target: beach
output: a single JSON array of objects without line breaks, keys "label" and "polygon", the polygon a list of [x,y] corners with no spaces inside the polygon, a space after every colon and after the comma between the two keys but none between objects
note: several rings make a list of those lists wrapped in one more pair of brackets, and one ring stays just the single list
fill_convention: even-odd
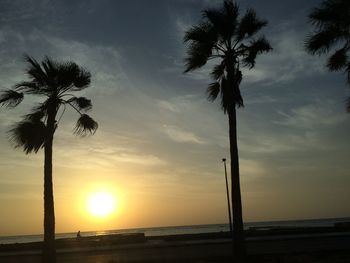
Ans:
[{"label": "beach", "polygon": [[[115,235],[105,236],[99,238],[93,237],[79,239],[67,239],[57,240],[57,262],[80,263],[78,262],[90,263],[95,262],[102,263],[125,262],[230,262],[232,259],[230,238],[228,232],[218,233],[190,234],[153,237],[146,237],[142,234]],[[280,229],[276,231],[262,231],[254,235],[255,230],[248,231],[246,241],[248,256],[248,262],[313,262],[317,263],[340,262],[350,262],[350,232],[346,229],[331,232],[329,228],[302,230]],[[40,262],[40,243],[31,243],[21,248],[20,244],[1,247],[0,259],[1,263],[33,263]]]}]

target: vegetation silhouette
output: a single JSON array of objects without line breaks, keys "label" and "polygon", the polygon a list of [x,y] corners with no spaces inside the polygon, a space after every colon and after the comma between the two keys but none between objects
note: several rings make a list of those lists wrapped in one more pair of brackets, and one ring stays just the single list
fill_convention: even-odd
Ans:
[{"label": "vegetation silhouette", "polygon": [[273,49],[263,35],[258,38],[254,38],[255,34],[262,28],[267,25],[267,21],[257,18],[256,13],[253,9],[248,9],[244,15],[240,17],[239,10],[239,6],[231,0],[225,0],[221,9],[208,9],[203,11],[202,21],[197,25],[192,27],[185,33],[184,42],[187,43],[187,52],[185,73],[198,69],[205,65],[209,60],[216,59],[219,63],[212,68],[211,76],[214,82],[209,85],[207,89],[208,99],[213,102],[220,94],[221,98],[221,105],[224,112],[228,114],[231,164],[231,180],[232,198],[231,196],[233,219],[233,248],[234,258],[239,260],[245,258],[246,254],[244,239],[240,185],[239,170],[239,163],[237,143],[236,107],[244,106],[242,97],[239,88],[242,78],[241,66],[251,68],[255,67],[255,60],[258,55]]},{"label": "vegetation silhouette", "polygon": [[[335,49],[334,53],[328,58],[327,66],[330,71],[344,71],[347,75],[347,81],[350,86],[350,57],[349,59],[350,51],[350,0],[326,0],[321,3],[320,7],[316,8],[309,14],[309,18],[316,31],[308,36],[305,45],[308,52],[314,55],[320,55],[326,53],[330,53],[331,48]],[[348,112],[350,112],[350,97],[348,97],[346,101],[346,107]]]},{"label": "vegetation silhouette", "polygon": [[91,100],[84,97],[76,97],[72,93],[87,88],[90,84],[91,78],[91,74],[73,62],[57,62],[47,57],[40,63],[34,59],[26,55],[25,60],[29,66],[26,70],[29,80],[18,83],[11,89],[2,92],[0,96],[0,104],[9,108],[15,107],[24,99],[24,94],[37,96],[46,100],[35,106],[29,114],[23,116],[23,120],[14,125],[9,132],[11,141],[15,143],[15,147],[21,147],[27,155],[32,152],[37,153],[39,149],[44,148],[44,228],[43,263],[56,263],[55,238],[55,223],[52,172],[52,160],[53,142],[54,134],[67,106],[71,106],[80,116],[76,124],[74,131],[77,135],[84,136],[95,133],[99,125],[88,115],[84,113],[92,108]]}]

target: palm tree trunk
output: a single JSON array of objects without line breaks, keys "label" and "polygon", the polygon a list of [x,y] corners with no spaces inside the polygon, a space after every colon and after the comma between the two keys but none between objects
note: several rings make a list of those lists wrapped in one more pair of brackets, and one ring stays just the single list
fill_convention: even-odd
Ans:
[{"label": "palm tree trunk", "polygon": [[234,105],[228,109],[229,125],[230,152],[231,160],[231,197],[233,217],[233,253],[234,258],[239,260],[244,259],[246,255],[246,251],[244,237],[242,210],[241,193],[240,189],[239,166],[239,162],[237,142],[237,132],[236,109]]},{"label": "palm tree trunk", "polygon": [[55,129],[55,114],[53,110],[52,112],[48,114],[47,127],[47,136],[45,141],[44,162],[44,233],[43,256],[43,263],[56,263],[55,237],[55,226],[54,203],[53,192],[52,169],[52,157],[53,141],[53,137]]}]

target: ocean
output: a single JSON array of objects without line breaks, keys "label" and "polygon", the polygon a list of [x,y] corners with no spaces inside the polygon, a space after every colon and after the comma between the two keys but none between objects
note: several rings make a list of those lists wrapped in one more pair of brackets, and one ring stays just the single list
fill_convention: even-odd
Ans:
[{"label": "ocean", "polygon": [[[81,232],[81,236],[95,236],[115,234],[143,233],[147,236],[158,236],[182,234],[208,233],[229,231],[229,224],[209,224],[207,225],[198,225],[180,226],[158,227],[143,228],[97,231],[93,231]],[[248,222],[244,224],[245,229],[252,227],[267,228],[265,229],[283,227],[330,227],[337,223],[346,222],[350,222],[350,216],[345,218],[317,219],[297,220],[275,221],[253,222]],[[17,236],[0,236],[0,244],[25,243],[41,241],[43,240],[43,235],[19,235]],[[69,233],[56,233],[56,239],[77,237],[77,232],[73,232]]]}]

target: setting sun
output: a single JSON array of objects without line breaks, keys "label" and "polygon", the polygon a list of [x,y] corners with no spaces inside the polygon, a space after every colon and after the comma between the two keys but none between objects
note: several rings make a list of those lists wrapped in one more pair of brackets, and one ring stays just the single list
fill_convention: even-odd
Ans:
[{"label": "setting sun", "polygon": [[87,201],[87,208],[90,214],[97,217],[104,217],[108,216],[113,213],[113,212],[116,208],[116,202],[115,198],[111,193],[107,192],[97,192],[90,195]]}]

